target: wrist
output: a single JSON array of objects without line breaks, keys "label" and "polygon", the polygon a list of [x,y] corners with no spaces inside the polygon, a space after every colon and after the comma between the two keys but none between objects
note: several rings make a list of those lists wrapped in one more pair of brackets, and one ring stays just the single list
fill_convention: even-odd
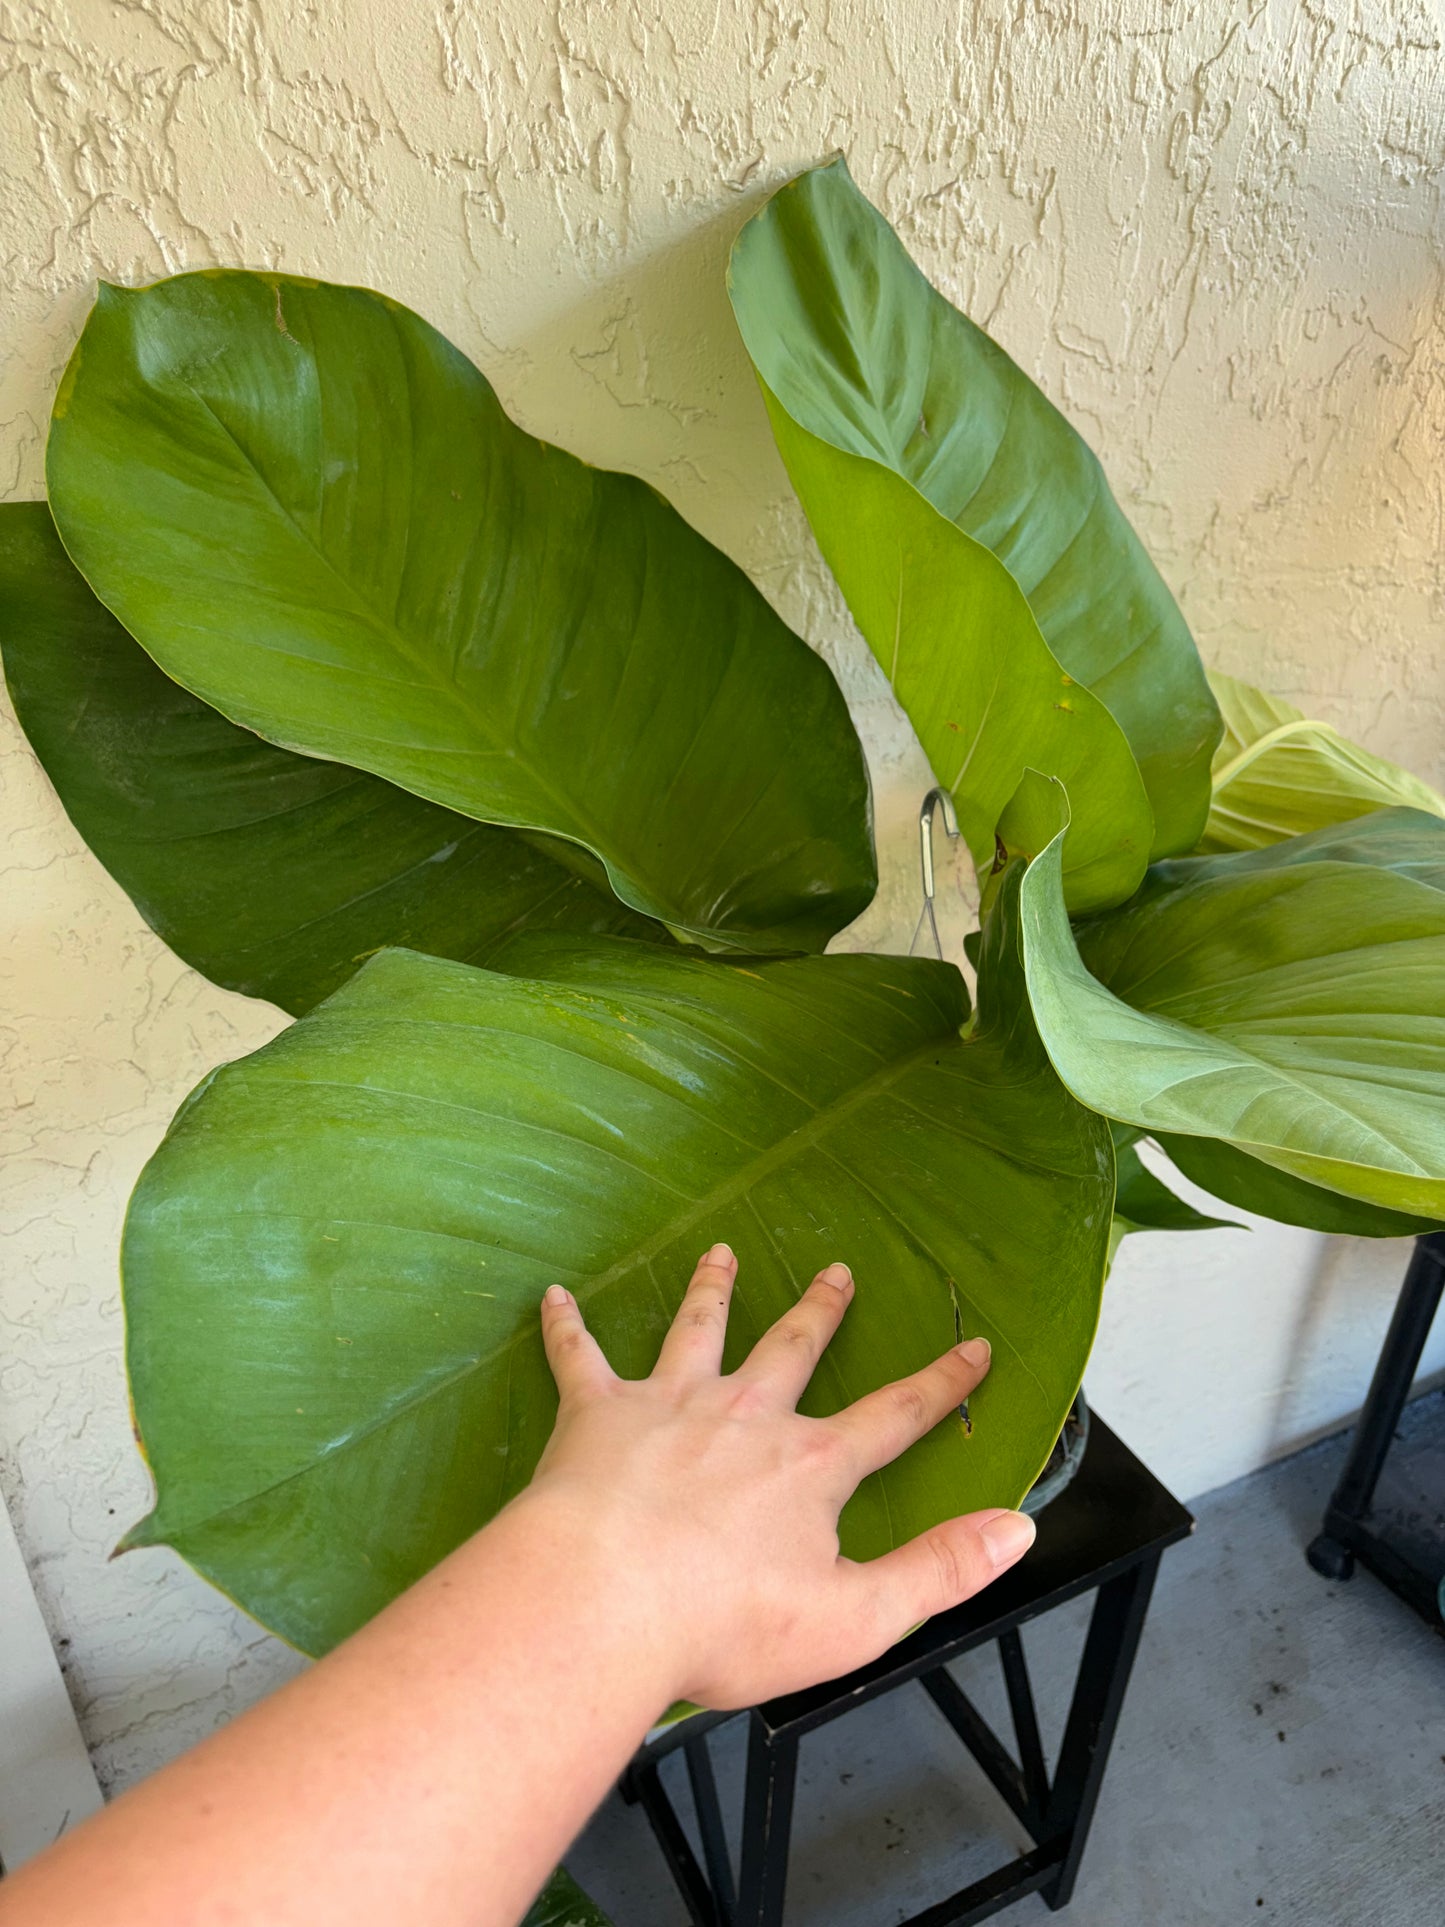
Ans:
[{"label": "wrist", "polygon": [[553,1639],[563,1641],[596,1681],[606,1676],[640,1719],[639,1735],[685,1694],[692,1659],[682,1636],[682,1616],[671,1609],[668,1575],[634,1545],[623,1521],[598,1506],[595,1488],[574,1492],[566,1482],[543,1477],[517,1496],[477,1538],[490,1541],[485,1560],[507,1572],[510,1589],[533,1600]]}]

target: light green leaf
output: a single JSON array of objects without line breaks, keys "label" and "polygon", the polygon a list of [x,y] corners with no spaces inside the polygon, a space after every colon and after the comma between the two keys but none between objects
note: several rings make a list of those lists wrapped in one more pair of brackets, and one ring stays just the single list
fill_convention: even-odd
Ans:
[{"label": "light green leaf", "polygon": [[1349,741],[1326,723],[1310,720],[1294,706],[1234,678],[1212,672],[1209,680],[1225,721],[1225,735],[1214,758],[1212,803],[1200,850],[1207,852],[1252,849],[1359,817],[1389,806],[1407,806],[1445,817],[1445,797],[1401,767]]},{"label": "light green leaf", "polygon": [[352,765],[472,818],[552,834],[603,862],[618,896],[632,908],[703,940],[747,950],[816,949],[860,911],[875,887],[864,762],[841,694],[824,664],[782,623],[745,576],[639,479],[593,469],[515,428],[479,371],[418,316],[375,293],[269,274],[222,271],[177,277],[137,291],[103,287],[57,395],[48,453],[51,505],[67,548],[95,590],[167,674],[230,718],[283,747]]},{"label": "light green leaf", "polygon": [[775,431],[786,447],[791,475],[850,608],[912,722],[937,779],[954,797],[958,820],[981,875],[994,859],[995,835],[1027,840],[1027,827],[1013,823],[1014,799],[1026,768],[1038,764],[1061,776],[1080,800],[1079,820],[1069,833],[1066,861],[1069,904],[1075,912],[1113,904],[1133,893],[1145,869],[1152,826],[1147,797],[1125,738],[1100,701],[1065,675],[1046,648],[1016,582],[988,552],[936,512],[912,486],[883,468],[796,432],[774,411]]},{"label": "light green leaf", "polygon": [[610,1921],[562,1867],[558,1867],[522,1923],[520,1927],[611,1927]]},{"label": "light green leaf", "polygon": [[1236,1221],[1216,1219],[1203,1214],[1171,1191],[1143,1162],[1135,1145],[1120,1147],[1116,1144],[1116,1196],[1114,1208],[1115,1225],[1127,1233],[1148,1230],[1175,1231],[1195,1231],[1216,1228],[1241,1228]]},{"label": "light green leaf", "polygon": [[507,957],[510,976],[388,951],[270,1046],[213,1074],[186,1103],[139,1183],[126,1224],[123,1267],[133,1408],[158,1485],[157,1507],[128,1543],[168,1542],[257,1617],[309,1652],[329,1648],[484,1521],[526,1482],[549,1431],[556,1401],[538,1336],[537,1303],[553,1279],[569,1284],[619,1372],[646,1373],[700,1250],[726,1237],[741,1257],[727,1356],[734,1363],[824,1263],[846,1255],[860,1289],[809,1390],[806,1409],[828,1412],[976,1332],[992,1340],[995,1364],[964,1425],[951,1420],[858,1492],[843,1517],[844,1547],[867,1557],[960,1510],[1018,1501],[1044,1463],[1078,1385],[1097,1317],[1114,1184],[1108,1128],[1062,1091],[1028,1019],[1009,896],[994,921],[976,1032],[962,1040],[967,994],[953,967],[922,960],[847,955],[741,967],[622,941],[528,940]]},{"label": "light green leaf", "polygon": [[7,682],[21,724],[77,829],[151,925],[182,958],[216,982],[300,1013],[331,992],[378,948],[399,945],[482,963],[520,927],[625,934],[666,942],[665,932],[515,833],[479,824],[355,770],[280,750],[227,720],[167,678],[91,592],[66,555],[44,503],[0,504],[0,641]]},{"label": "light green leaf", "polygon": [[[1336,830],[1241,855],[1175,860],[1154,866],[1136,899],[1070,932],[1060,884],[1059,834],[1030,864],[1022,888],[1024,946],[1030,997],[1044,1043],[1062,1079],[1081,1101],[1149,1132],[1219,1138],[1294,1176],[1392,1210],[1435,1217],[1445,1212],[1445,823],[1417,812],[1391,809]],[[1061,791],[1052,785],[1058,816],[1066,815]]]},{"label": "light green leaf", "polygon": [[1216,1197],[1257,1215],[1327,1233],[1379,1238],[1414,1236],[1440,1228],[1435,1220],[1387,1210],[1301,1180],[1221,1141],[1204,1138],[1159,1134],[1160,1146],[1183,1174]]},{"label": "light green leaf", "polygon": [[[735,314],[766,395],[780,447],[830,564],[846,558],[864,515],[848,507],[854,467],[818,455],[802,467],[809,440],[902,477],[973,541],[956,549],[952,566],[961,583],[986,572],[977,548],[989,550],[1020,590],[1036,623],[968,635],[967,647],[1011,676],[1020,661],[1046,657],[1101,700],[1128,740],[1152,808],[1153,854],[1186,850],[1197,840],[1208,804],[1208,765],[1220,724],[1194,645],[1174,600],[1112,495],[1095,457],[1075,431],[1002,350],[928,283],[886,221],[858,191],[841,157],[788,183],[744,229],[733,250],[729,283]],[[1076,829],[1096,813],[1072,785]],[[1034,754],[1031,765],[1061,775],[1053,763]]]}]

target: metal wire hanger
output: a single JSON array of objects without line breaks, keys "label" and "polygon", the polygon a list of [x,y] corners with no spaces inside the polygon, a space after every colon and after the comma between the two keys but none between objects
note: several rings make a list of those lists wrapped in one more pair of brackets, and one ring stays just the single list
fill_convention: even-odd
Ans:
[{"label": "metal wire hanger", "polygon": [[941,811],[944,829],[950,842],[956,842],[961,835],[952,796],[940,787],[935,787],[924,797],[919,816],[920,847],[923,905],[909,948],[909,956],[914,955],[926,922],[930,931],[934,954],[943,962],[943,948],[935,914],[935,878],[932,835],[934,813],[936,809]]}]

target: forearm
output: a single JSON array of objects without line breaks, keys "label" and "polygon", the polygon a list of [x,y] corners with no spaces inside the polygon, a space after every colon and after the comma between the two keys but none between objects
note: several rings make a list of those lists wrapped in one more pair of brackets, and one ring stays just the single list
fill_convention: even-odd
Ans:
[{"label": "forearm", "polygon": [[800,1417],[794,1407],[854,1290],[846,1265],[829,1265],[731,1376],[719,1375],[735,1258],[720,1244],[701,1259],[652,1375],[634,1382],[613,1374],[569,1293],[552,1286],[543,1299],[543,1337],[560,1392],[559,1420],[527,1493],[308,1675],[107,1810],[0,1890],[0,1927],[512,1927],[654,1719],[676,1698],[721,1707],[749,1705],[863,1664],[917,1622],[966,1598],[1020,1556],[1033,1536],[1028,1520],[996,1508],[944,1523],[865,1565],[839,1557],[838,1513],[861,1479],[896,1457],[975,1390],[988,1366],[988,1345],[973,1340],[828,1419]]},{"label": "forearm", "polygon": [[270,1927],[402,1927],[512,1927],[672,1693],[655,1628],[644,1623],[629,1584],[540,1501],[529,1496],[501,1516],[329,1658],[202,1747],[145,1783],[0,1890],[4,1927],[75,1927],[96,1920],[99,1895],[110,1927],[217,1927],[264,1922]]}]

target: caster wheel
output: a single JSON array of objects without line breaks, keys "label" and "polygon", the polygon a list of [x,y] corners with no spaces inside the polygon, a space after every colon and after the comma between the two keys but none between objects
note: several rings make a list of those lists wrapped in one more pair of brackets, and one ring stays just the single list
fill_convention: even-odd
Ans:
[{"label": "caster wheel", "polygon": [[1320,1534],[1309,1544],[1306,1553],[1307,1561],[1314,1570],[1327,1578],[1339,1581],[1348,1581],[1355,1571],[1355,1555],[1328,1534]]}]

